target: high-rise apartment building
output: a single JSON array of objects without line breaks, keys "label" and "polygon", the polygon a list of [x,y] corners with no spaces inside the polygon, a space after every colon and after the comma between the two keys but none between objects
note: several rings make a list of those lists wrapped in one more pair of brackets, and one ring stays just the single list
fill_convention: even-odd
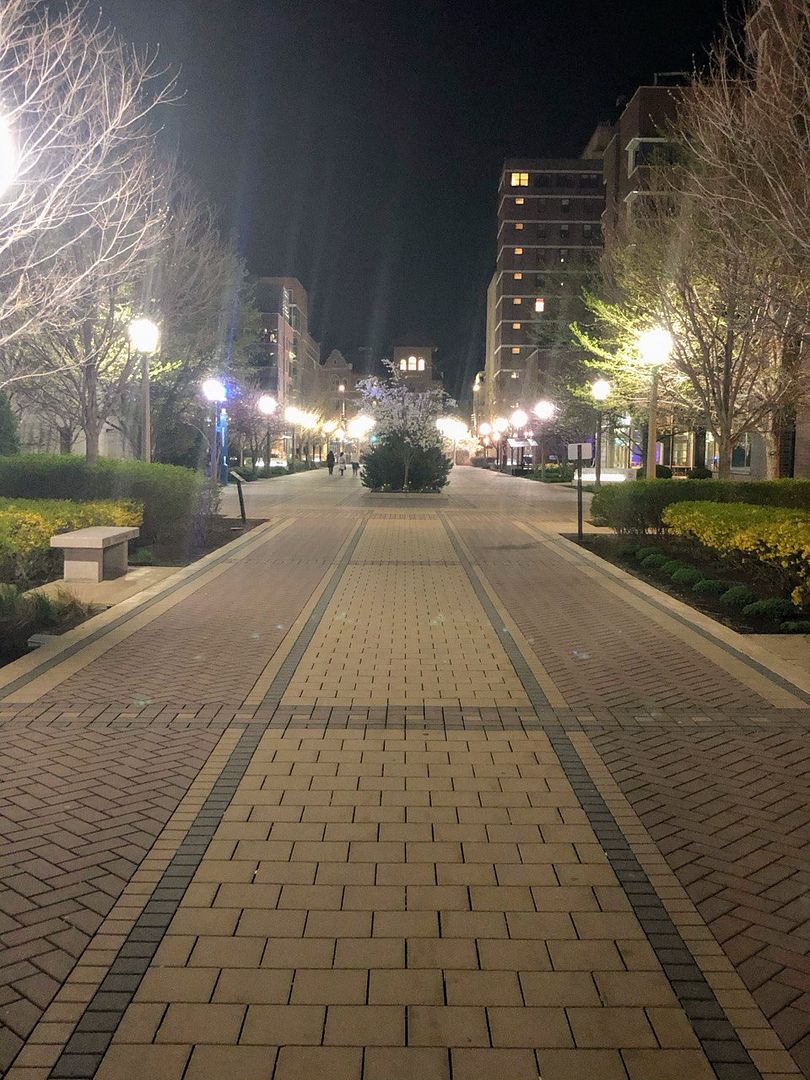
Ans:
[{"label": "high-rise apartment building", "polygon": [[572,159],[507,159],[501,174],[498,196],[498,232],[496,269],[487,294],[487,349],[484,386],[485,412],[490,418],[519,406],[528,407],[545,391],[547,383],[570,347],[568,326],[582,313],[581,291],[601,251],[601,234],[604,199],[601,161],[599,157]]},{"label": "high-rise apartment building", "polygon": [[320,367],[320,347],[309,331],[307,291],[298,279],[293,277],[263,277],[257,281],[257,302],[263,317],[263,341],[267,354],[267,368],[259,374],[263,387],[276,394],[280,404],[303,403],[318,390],[318,379]]}]

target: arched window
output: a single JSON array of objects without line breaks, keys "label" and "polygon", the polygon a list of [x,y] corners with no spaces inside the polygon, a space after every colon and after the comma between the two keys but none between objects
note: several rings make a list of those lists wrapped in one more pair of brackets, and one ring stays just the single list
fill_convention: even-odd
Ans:
[{"label": "arched window", "polygon": [[418,363],[417,367],[418,371],[425,371],[425,358],[420,356],[418,359]]},{"label": "arched window", "polygon": [[408,357],[408,371],[417,371],[417,360],[416,356],[412,355]]}]

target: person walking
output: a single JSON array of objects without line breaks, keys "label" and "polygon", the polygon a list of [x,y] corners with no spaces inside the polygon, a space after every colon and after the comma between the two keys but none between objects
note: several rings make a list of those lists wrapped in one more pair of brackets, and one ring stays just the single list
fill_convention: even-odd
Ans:
[{"label": "person walking", "polygon": [[344,475],[346,466],[346,459],[345,452],[341,450],[338,458],[339,472],[341,477]]},{"label": "person walking", "polygon": [[332,476],[333,474],[335,463],[335,456],[333,451],[330,448],[326,457],[326,463],[329,475]]},{"label": "person walking", "polygon": [[353,477],[359,474],[360,463],[358,459],[357,455],[353,455],[351,463]]}]

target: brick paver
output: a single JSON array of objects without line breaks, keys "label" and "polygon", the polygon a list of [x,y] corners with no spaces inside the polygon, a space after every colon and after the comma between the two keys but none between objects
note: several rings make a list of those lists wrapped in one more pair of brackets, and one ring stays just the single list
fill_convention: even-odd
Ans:
[{"label": "brick paver", "polygon": [[11,1080],[224,1078],[289,1080],[317,1075],[367,1080],[593,1076],[595,1080],[780,1080],[810,1072],[807,971],[805,730],[810,714],[800,698],[720,647],[704,654],[699,637],[602,577],[556,536],[572,527],[572,494],[460,469],[448,493],[433,497],[369,496],[355,482],[316,475],[250,487],[247,495],[278,522],[139,624],[64,678],[56,668],[47,691],[0,702],[6,772],[0,788],[0,943],[0,1066]]}]

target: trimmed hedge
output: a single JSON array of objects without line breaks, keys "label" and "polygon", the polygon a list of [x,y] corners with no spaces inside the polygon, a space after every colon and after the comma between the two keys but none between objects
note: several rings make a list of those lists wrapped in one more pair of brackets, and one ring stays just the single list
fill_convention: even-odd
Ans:
[{"label": "trimmed hedge", "polygon": [[146,545],[157,543],[178,546],[190,542],[201,517],[208,516],[211,486],[203,475],[179,466],[148,463],[135,460],[101,459],[93,466],[80,457],[72,455],[26,454],[0,458],[0,496],[24,498],[65,499],[80,502],[98,500],[133,500],[142,505],[141,542]]},{"label": "trimmed hedge", "polygon": [[618,533],[660,533],[666,528],[662,515],[667,506],[686,501],[704,500],[719,503],[740,503],[810,511],[810,480],[742,481],[725,481],[701,479],[688,480],[641,480],[603,486],[593,497],[590,510],[592,519],[611,527]]},{"label": "trimmed hedge", "polygon": [[142,516],[142,506],[132,501],[109,501],[75,502],[64,500],[0,499],[0,581],[26,586],[47,580],[58,575],[61,558],[59,551],[50,548],[50,539],[54,534],[95,525],[139,526]]},{"label": "trimmed hedge", "polygon": [[810,512],[770,506],[754,506],[741,503],[727,503],[690,501],[671,505],[663,511],[663,520],[671,533],[697,541],[702,546],[740,564],[763,566],[780,577],[796,606],[810,602]]}]

